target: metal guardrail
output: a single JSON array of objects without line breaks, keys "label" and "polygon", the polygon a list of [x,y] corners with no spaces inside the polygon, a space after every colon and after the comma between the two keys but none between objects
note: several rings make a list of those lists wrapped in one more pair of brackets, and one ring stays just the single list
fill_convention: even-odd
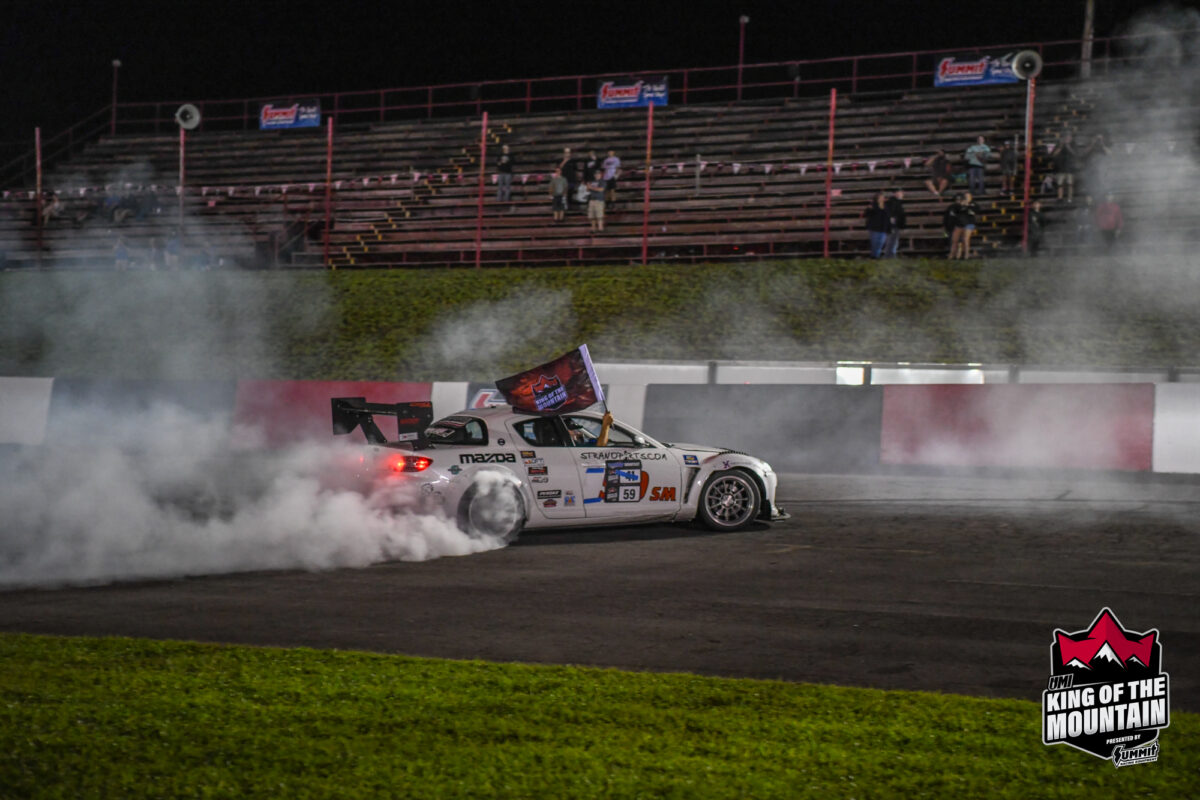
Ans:
[{"label": "metal guardrail", "polygon": [[[305,93],[226,99],[120,102],[103,108],[44,142],[43,163],[70,153],[105,133],[162,133],[175,131],[174,113],[186,101],[200,108],[203,130],[249,130],[255,127],[261,103],[292,103],[303,99],[319,98],[324,114],[333,118],[336,125],[478,115],[484,112],[519,114],[540,111],[571,111],[591,107],[599,83],[635,75],[667,76],[671,83],[669,103],[676,105],[746,101],[827,94],[832,87],[843,93],[915,89],[934,74],[938,61],[948,55],[1027,49],[1037,50],[1044,58],[1046,78],[1073,77],[1079,64],[1082,39],[1068,39],[814,59],[806,59],[711,67],[657,69],[535,78],[491,80],[327,93]],[[1112,64],[1139,58],[1120,54],[1121,47],[1165,35],[1182,35],[1191,31],[1094,38],[1094,73],[1105,74]],[[0,166],[0,186],[11,188],[26,183],[32,173],[34,156],[31,151]]]},{"label": "metal guardrail", "polygon": [[1069,367],[1050,365],[987,364],[979,363],[955,364],[849,361],[825,362],[710,361],[666,362],[654,361],[597,363],[597,370],[610,384],[835,384],[840,385],[1038,383],[1200,383],[1200,366],[1092,367]]}]

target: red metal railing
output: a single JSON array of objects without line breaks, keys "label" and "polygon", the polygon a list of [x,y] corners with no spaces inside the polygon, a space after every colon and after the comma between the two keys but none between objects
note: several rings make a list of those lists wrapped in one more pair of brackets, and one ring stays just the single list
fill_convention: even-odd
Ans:
[{"label": "red metal railing", "polygon": [[[1080,60],[1081,39],[919,51],[683,69],[630,71],[540,78],[492,80],[342,92],[277,95],[233,99],[185,100],[118,103],[114,117],[111,103],[43,144],[45,161],[70,152],[107,131],[114,120],[117,133],[174,133],[174,111],[185,101],[199,106],[204,130],[248,130],[256,127],[261,103],[288,104],[313,97],[321,101],[323,114],[340,124],[479,115],[486,109],[494,114],[576,110],[592,106],[599,82],[635,75],[665,75],[671,80],[670,103],[677,104],[732,102],[740,95],[746,101],[784,97],[827,95],[833,87],[844,93],[915,89],[933,75],[938,61],[946,55],[1033,49],[1041,53],[1045,62],[1044,78],[1072,77]],[[1153,36],[1095,38],[1094,42],[1093,74],[1104,74],[1117,57],[1117,45]],[[0,187],[28,182],[35,156],[29,152],[0,167]]]},{"label": "red metal railing", "polygon": [[[381,122],[391,120],[478,115],[484,110],[494,113],[577,110],[594,106],[594,95],[600,81],[638,75],[666,75],[671,81],[671,104],[732,102],[740,92],[744,100],[765,99],[799,95],[826,95],[831,87],[850,94],[866,91],[915,89],[934,74],[938,60],[949,54],[1026,49],[1039,50],[1045,61],[1047,78],[1071,76],[1079,60],[1080,39],[1029,43],[746,64],[739,84],[737,65],[664,70],[649,70],[523,79],[492,80],[342,92],[264,96],[227,100],[215,99],[122,103],[118,105],[117,130],[151,132],[172,128],[174,110],[184,102],[194,102],[201,110],[205,130],[250,129],[256,127],[259,108],[264,103],[288,104],[313,97],[321,101],[323,114],[333,116],[337,124]],[[1103,73],[1118,42],[1132,37],[1096,38],[1095,43],[1097,73]]]}]

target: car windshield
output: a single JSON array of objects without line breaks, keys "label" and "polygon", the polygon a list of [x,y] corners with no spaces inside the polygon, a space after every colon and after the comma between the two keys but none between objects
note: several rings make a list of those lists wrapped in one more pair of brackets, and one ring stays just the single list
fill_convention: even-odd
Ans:
[{"label": "car windshield", "polygon": [[437,444],[461,444],[486,445],[488,440],[486,427],[482,420],[473,417],[459,416],[451,416],[435,422],[426,431],[426,436],[429,442]]}]

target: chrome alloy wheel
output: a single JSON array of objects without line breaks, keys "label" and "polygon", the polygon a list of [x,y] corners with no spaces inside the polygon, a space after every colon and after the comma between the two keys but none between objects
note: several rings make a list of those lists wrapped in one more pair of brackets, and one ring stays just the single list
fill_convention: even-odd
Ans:
[{"label": "chrome alloy wheel", "polygon": [[701,519],[710,527],[720,530],[732,530],[740,528],[752,521],[757,516],[760,499],[757,487],[749,477],[737,470],[715,474],[706,485],[702,497]]}]

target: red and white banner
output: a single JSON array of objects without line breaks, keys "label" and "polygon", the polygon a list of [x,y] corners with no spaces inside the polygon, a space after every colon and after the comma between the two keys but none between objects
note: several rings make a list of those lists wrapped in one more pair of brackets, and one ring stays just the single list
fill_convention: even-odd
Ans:
[{"label": "red and white banner", "polygon": [[884,387],[880,459],[882,463],[936,466],[1062,468],[1145,471],[1152,468],[1155,386],[1151,384],[997,384],[993,385],[889,385]]}]

